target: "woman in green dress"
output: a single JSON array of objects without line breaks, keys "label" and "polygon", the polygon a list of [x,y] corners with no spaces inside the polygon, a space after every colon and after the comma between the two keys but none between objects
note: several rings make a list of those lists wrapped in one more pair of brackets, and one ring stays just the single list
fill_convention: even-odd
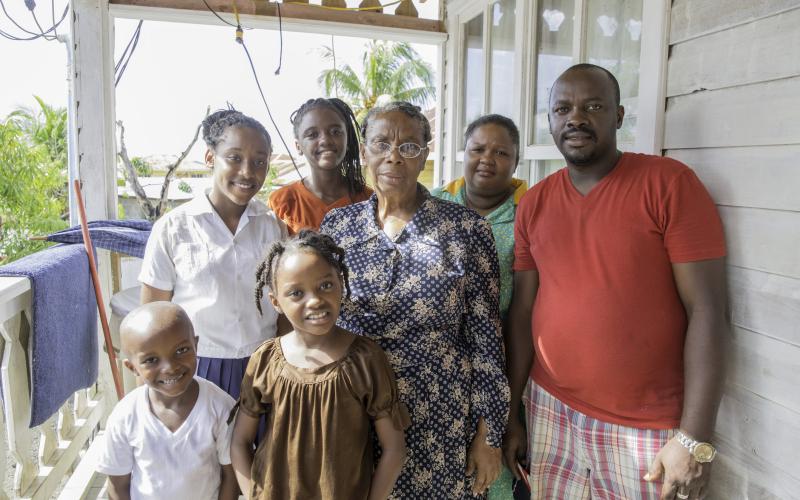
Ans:
[{"label": "woman in green dress", "polygon": [[[497,251],[500,270],[500,307],[501,319],[505,322],[512,295],[514,231],[514,221],[517,204],[527,189],[526,182],[512,177],[518,164],[520,143],[519,132],[513,121],[505,116],[490,114],[481,117],[470,123],[465,132],[464,165],[464,175],[448,184],[431,192],[433,196],[458,203],[474,210],[486,219],[491,225]],[[505,467],[502,474],[492,485],[489,491],[489,500],[513,500],[513,474]],[[526,487],[519,485],[516,490]]]}]

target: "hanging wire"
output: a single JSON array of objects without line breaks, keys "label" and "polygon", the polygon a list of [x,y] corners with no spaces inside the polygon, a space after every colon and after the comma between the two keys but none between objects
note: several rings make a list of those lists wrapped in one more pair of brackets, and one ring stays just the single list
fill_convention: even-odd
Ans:
[{"label": "hanging wire", "polygon": [[126,58],[136,36],[136,34],[141,26],[142,22],[141,19],[125,48],[119,59],[115,65],[115,73],[119,68],[122,64],[123,60]]},{"label": "hanging wire", "polygon": [[[53,25],[56,25],[55,24],[55,0],[51,0],[51,17]],[[54,31],[53,29],[54,37],[54,38],[58,39],[58,33],[54,26]]]},{"label": "hanging wire", "polygon": [[43,38],[44,38],[49,41],[55,40],[57,36],[53,35],[45,35],[44,30],[39,22],[34,10],[30,10],[31,14],[33,18],[34,22]]},{"label": "hanging wire", "polygon": [[139,19],[139,23],[119,60],[115,65],[115,87],[117,87],[138,44],[142,26],[144,21]]},{"label": "hanging wire", "polygon": [[13,41],[31,41],[43,38],[50,40],[53,35],[48,35],[54,32],[57,28],[65,19],[69,10],[69,4],[66,5],[60,19],[49,28],[38,33],[26,29],[19,24],[8,12],[2,0],[0,0],[0,9],[8,20],[23,32],[33,36],[29,37],[20,37],[2,30],[0,30],[0,36]]},{"label": "hanging wire", "polygon": [[302,175],[289,148],[274,119],[259,80],[255,67],[248,49],[243,39],[243,34],[241,26],[237,26],[236,36],[236,40],[243,48],[245,53],[262,101],[265,106],[268,116],[280,139],[289,157],[296,172],[301,179]]},{"label": "hanging wire", "polygon": [[[241,27],[228,21],[223,18],[210,6],[206,0],[202,0],[205,5],[209,11],[221,21],[225,24],[235,28],[240,29]],[[234,5],[235,7],[235,3],[234,1]]]},{"label": "hanging wire", "polygon": [[279,57],[278,66],[273,74],[279,75],[282,66],[283,46],[282,16],[281,15],[281,3],[276,3],[279,25]]},{"label": "hanging wire", "polygon": [[[2,10],[8,20],[17,28],[27,34],[41,37],[42,35],[41,33],[37,33],[29,30],[20,25],[8,12],[5,7],[4,3],[0,0],[0,7],[2,7]],[[26,6],[31,10],[31,4],[26,3]]]}]

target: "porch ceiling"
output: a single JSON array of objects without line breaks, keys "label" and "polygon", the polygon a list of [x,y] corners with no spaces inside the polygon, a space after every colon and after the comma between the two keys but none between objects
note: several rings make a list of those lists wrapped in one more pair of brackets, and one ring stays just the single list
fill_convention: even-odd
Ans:
[{"label": "porch ceiling", "polygon": [[[442,42],[447,38],[442,20],[426,19],[364,11],[344,11],[327,9],[317,5],[280,3],[280,19],[283,29],[291,31],[320,32],[341,35],[405,40],[412,41]],[[201,22],[204,17],[208,22],[219,23],[202,0],[110,0],[109,5],[114,16],[180,22]],[[277,27],[279,20],[277,3],[272,2],[248,0],[236,0],[235,4],[244,24],[253,27]],[[219,0],[207,0],[209,7],[233,23],[234,2]]]}]

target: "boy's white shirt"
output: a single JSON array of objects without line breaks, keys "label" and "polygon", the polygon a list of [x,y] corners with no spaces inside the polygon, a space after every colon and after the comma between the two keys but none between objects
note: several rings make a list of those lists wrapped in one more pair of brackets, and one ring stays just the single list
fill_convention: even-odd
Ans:
[{"label": "boy's white shirt", "polygon": [[196,404],[179,429],[173,433],[151,412],[148,397],[148,386],[137,387],[116,405],[107,421],[104,446],[96,470],[107,475],[131,475],[130,499],[217,500],[221,478],[221,465],[230,464],[230,444],[233,426],[226,423],[235,401],[228,394],[214,384],[199,377],[195,377],[200,386]]},{"label": "boy's white shirt", "polygon": [[241,218],[235,235],[230,232],[204,193],[168,213],[155,223],[148,241],[139,278],[140,282],[159,289],[173,291],[172,301],[184,307],[193,324],[195,332],[199,337],[198,356],[233,359],[247,357],[264,341],[275,336],[277,315],[265,292],[261,303],[263,315],[259,315],[254,300],[256,270],[272,243],[287,236],[286,226],[261,202],[254,199],[250,201]]}]

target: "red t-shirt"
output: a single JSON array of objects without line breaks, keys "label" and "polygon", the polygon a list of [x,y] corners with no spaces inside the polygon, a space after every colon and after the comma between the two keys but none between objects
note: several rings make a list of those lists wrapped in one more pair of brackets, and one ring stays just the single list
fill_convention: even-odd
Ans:
[{"label": "red t-shirt", "polygon": [[532,315],[532,331],[535,359],[531,375],[535,382],[573,408],[598,420],[639,428],[673,428],[679,426],[683,400],[683,347],[688,320],[674,282],[671,264],[719,258],[726,254],[722,225],[714,203],[693,171],[674,159],[625,152],[616,167],[584,197],[573,187],[566,167],[545,179],[526,193],[519,203],[515,228],[515,271],[538,270],[540,284]]}]

